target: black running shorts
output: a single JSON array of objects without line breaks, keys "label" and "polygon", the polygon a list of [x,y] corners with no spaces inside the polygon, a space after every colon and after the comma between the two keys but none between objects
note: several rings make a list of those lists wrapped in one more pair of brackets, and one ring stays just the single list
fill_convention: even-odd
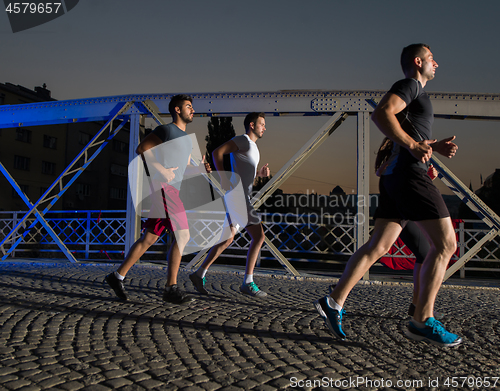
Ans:
[{"label": "black running shorts", "polygon": [[439,219],[449,217],[450,215],[446,205],[440,193],[425,170],[415,167],[406,169],[403,173],[395,173],[388,175],[382,175],[379,184],[380,195],[379,202],[374,218],[397,219],[416,221]]}]

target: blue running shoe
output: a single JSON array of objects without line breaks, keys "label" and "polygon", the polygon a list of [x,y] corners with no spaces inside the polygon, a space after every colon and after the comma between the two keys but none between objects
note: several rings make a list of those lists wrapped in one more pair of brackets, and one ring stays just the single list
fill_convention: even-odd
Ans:
[{"label": "blue running shoe", "polygon": [[326,324],[331,332],[337,337],[342,340],[346,340],[346,336],[342,329],[342,317],[345,312],[343,309],[340,311],[332,309],[328,304],[327,297],[324,297],[314,302],[314,305],[319,314],[324,318]]},{"label": "blue running shoe", "polygon": [[448,332],[441,323],[433,317],[429,317],[425,323],[425,328],[417,328],[411,320],[405,333],[408,338],[418,341],[426,341],[437,346],[450,347],[458,345],[462,342],[462,338],[455,334]]}]

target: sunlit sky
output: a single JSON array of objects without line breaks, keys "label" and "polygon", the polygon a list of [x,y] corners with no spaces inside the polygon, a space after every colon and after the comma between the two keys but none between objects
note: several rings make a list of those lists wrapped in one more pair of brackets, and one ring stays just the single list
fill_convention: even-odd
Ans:
[{"label": "sunlit sky", "polygon": [[[45,83],[58,100],[142,93],[215,92],[250,92],[300,89],[307,90],[386,90],[403,75],[398,64],[400,50],[409,43],[422,42],[429,44],[439,65],[435,78],[425,88],[430,92],[500,93],[500,85],[497,71],[499,60],[497,19],[500,12],[500,1],[395,1],[277,0],[256,1],[224,0],[171,1],[167,0],[82,0],[67,14],[41,26],[13,34],[6,13],[0,11],[1,59],[1,81],[33,88]],[[327,193],[338,184],[349,194],[356,189],[356,120],[350,117],[330,138],[281,188],[288,192],[312,192]],[[436,120],[434,129],[436,139],[456,135],[460,153],[446,165],[466,184],[478,189],[481,175],[485,178],[498,167],[498,122]],[[267,119],[267,132],[259,142],[262,164],[268,163],[273,174],[326,122],[326,118],[274,118]],[[200,144],[204,144],[207,118],[196,118],[189,128],[198,135]],[[371,127],[371,148],[374,155],[382,137],[372,122]],[[237,133],[243,133],[242,118],[234,118]],[[376,176],[370,180],[370,192],[378,192]]]}]

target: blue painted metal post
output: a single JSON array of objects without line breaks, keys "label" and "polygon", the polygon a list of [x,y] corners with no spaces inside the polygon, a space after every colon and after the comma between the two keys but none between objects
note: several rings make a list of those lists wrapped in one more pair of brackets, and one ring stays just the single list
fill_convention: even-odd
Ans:
[{"label": "blue painted metal post", "polygon": [[85,234],[86,239],[85,254],[85,259],[89,259],[90,250],[91,232],[91,210],[87,211],[86,224],[86,236]]}]

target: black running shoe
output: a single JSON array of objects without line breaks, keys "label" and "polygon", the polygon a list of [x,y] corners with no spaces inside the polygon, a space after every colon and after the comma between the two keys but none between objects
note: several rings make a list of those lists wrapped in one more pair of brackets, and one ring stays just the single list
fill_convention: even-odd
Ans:
[{"label": "black running shoe", "polygon": [[177,285],[174,285],[169,287],[165,287],[165,289],[163,295],[163,300],[169,303],[176,304],[183,304],[188,303],[195,300],[196,299],[192,296],[187,295],[184,291],[180,290]]},{"label": "black running shoe", "polygon": [[189,275],[189,277],[195,288],[200,294],[207,295],[209,294],[207,290],[206,290],[204,286],[206,281],[206,277],[201,278],[195,273]]},{"label": "black running shoe", "polygon": [[340,311],[334,309],[329,306],[328,302],[327,297],[324,297],[314,302],[314,306],[325,322],[330,331],[337,337],[342,340],[346,340],[346,336],[342,329],[342,317],[345,312],[342,308]]},{"label": "black running shoe", "polygon": [[121,281],[116,277],[114,273],[110,273],[112,274],[107,275],[105,279],[105,281],[113,290],[118,297],[123,300],[127,300],[128,298],[126,294],[124,286],[122,281]]}]

